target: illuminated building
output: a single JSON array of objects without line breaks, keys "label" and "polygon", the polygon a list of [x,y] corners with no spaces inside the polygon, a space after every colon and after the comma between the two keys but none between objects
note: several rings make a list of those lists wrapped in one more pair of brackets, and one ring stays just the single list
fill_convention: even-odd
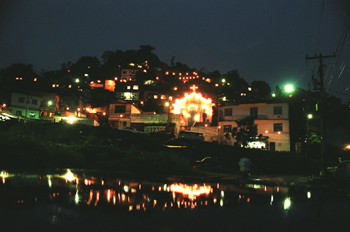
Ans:
[{"label": "illuminated building", "polygon": [[[236,120],[241,120],[248,117],[253,117],[255,126],[257,129],[257,136],[261,135],[260,137],[256,137],[249,139],[247,147],[252,148],[266,149],[273,151],[290,151],[290,140],[289,117],[289,107],[287,103],[274,103],[270,104],[264,103],[253,103],[249,104],[244,104],[223,106],[219,108],[219,115],[221,115],[219,122],[220,131],[219,132],[222,136],[232,132],[233,128],[237,127]],[[231,144],[237,141],[230,139]]]},{"label": "illuminated building", "polygon": [[18,93],[12,93],[11,98],[11,103],[8,109],[10,113],[30,119],[39,119],[40,109],[41,100],[41,96],[30,95],[26,94]]},{"label": "illuminated building", "polygon": [[207,99],[203,97],[201,93],[196,93],[197,86],[194,85],[190,88],[194,91],[190,94],[186,93],[185,94],[184,98],[180,99],[176,99],[173,105],[173,113],[181,115],[181,126],[193,126],[196,122],[211,123],[212,121],[212,100],[209,98]]}]

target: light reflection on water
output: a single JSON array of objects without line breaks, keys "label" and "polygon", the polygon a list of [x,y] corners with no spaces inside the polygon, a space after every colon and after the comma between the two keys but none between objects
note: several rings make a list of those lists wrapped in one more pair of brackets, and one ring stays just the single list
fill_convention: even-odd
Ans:
[{"label": "light reflection on water", "polygon": [[293,201],[311,201],[318,193],[304,187],[295,188],[291,192],[291,187],[285,186],[267,185],[263,183],[243,183],[239,182],[231,183],[184,183],[167,181],[167,183],[157,182],[141,181],[113,178],[104,178],[96,176],[90,176],[84,173],[78,174],[68,170],[66,174],[42,175],[3,175],[0,185],[0,196],[3,202],[11,203],[14,205],[34,205],[39,202],[47,204],[56,204],[86,208],[102,208],[115,209],[122,212],[133,211],[145,212],[148,211],[157,211],[177,209],[193,209],[201,207],[235,207],[241,204],[255,204],[280,207],[287,211],[293,205]]}]

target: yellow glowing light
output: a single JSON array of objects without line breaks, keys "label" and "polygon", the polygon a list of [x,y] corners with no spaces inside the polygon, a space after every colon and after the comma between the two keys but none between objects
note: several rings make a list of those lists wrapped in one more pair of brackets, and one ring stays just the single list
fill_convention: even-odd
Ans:
[{"label": "yellow glowing light", "polygon": [[71,117],[69,117],[68,120],[70,124],[73,124],[76,119],[77,118]]},{"label": "yellow glowing light", "polygon": [[185,184],[173,184],[170,186],[170,190],[171,192],[180,193],[184,195],[188,196],[189,199],[193,201],[194,199],[195,201],[196,197],[204,194],[210,194],[211,190],[211,186],[207,186],[205,185],[201,186],[197,185],[189,186]]},{"label": "yellow glowing light", "polygon": [[174,104],[174,113],[176,114],[180,114],[187,104],[187,109],[194,107],[195,107],[197,111],[198,108],[197,104],[206,105],[208,110],[210,110],[212,106],[211,105],[212,100],[209,97],[208,99],[201,97],[203,96],[199,93],[192,92],[191,94],[185,93],[185,97],[181,99],[176,99]]},{"label": "yellow glowing light", "polygon": [[66,174],[62,176],[64,178],[69,181],[71,181],[77,178],[74,177],[74,174],[70,171],[72,170],[68,169]]},{"label": "yellow glowing light", "polygon": [[5,171],[2,170],[0,174],[0,177],[5,178],[12,176],[13,175],[11,175]]}]

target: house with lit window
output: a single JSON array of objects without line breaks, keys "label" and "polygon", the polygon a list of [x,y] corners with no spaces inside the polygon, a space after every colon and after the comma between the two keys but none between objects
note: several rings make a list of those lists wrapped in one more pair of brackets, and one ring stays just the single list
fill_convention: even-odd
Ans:
[{"label": "house with lit window", "polygon": [[251,104],[228,105],[219,107],[219,133],[225,135],[223,134],[231,133],[233,128],[237,127],[237,120],[241,120],[250,117],[254,118],[254,123],[257,130],[257,137],[251,139],[248,143],[248,147],[253,148],[260,148],[272,151],[290,151],[290,139],[289,116],[289,107],[287,103],[249,103]]},{"label": "house with lit window", "polygon": [[180,119],[179,115],[170,114],[170,113],[157,114],[154,112],[142,112],[136,105],[122,100],[115,101],[117,102],[110,103],[109,108],[108,119],[108,123],[112,128],[121,129],[125,127],[132,127],[139,131],[148,133],[167,132],[171,132],[176,135],[180,129]]},{"label": "house with lit window", "polygon": [[42,97],[30,94],[18,93],[12,93],[11,98],[11,103],[8,110],[13,114],[17,115],[21,117],[21,116],[28,119],[39,119],[40,113],[40,109],[41,101]]}]

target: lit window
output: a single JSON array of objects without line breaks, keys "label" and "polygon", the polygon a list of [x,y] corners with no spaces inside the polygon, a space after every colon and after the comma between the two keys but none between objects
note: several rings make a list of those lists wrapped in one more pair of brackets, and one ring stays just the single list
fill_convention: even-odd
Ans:
[{"label": "lit window", "polygon": [[161,99],[163,100],[166,99],[165,95],[161,95]]},{"label": "lit window", "polygon": [[158,99],[158,95],[154,95],[154,99]]},{"label": "lit window", "polygon": [[90,75],[88,74],[84,74],[85,77],[88,77]]},{"label": "lit window", "polygon": [[133,89],[136,90],[140,89],[139,88],[139,86],[137,85],[133,85]]},{"label": "lit window", "polygon": [[37,81],[37,78],[34,78],[34,81]]},{"label": "lit window", "polygon": [[71,88],[72,86],[73,85],[68,85],[68,88]]},{"label": "lit window", "polygon": [[248,91],[252,91],[252,88],[250,87],[248,87]]},{"label": "lit window", "polygon": [[54,84],[52,84],[52,88],[55,88],[56,85]]},{"label": "lit window", "polygon": [[166,73],[165,71],[165,75],[169,75],[169,74],[168,70]]},{"label": "lit window", "polygon": [[35,112],[30,112],[29,114],[30,118],[35,118]]},{"label": "lit window", "polygon": [[131,86],[127,86],[127,89],[131,89]]}]

